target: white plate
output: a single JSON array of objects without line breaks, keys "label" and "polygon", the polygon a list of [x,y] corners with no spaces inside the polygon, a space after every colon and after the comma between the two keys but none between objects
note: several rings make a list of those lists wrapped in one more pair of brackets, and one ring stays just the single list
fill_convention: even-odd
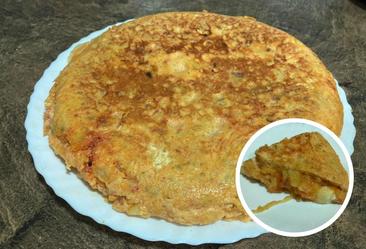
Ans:
[{"label": "white plate", "polygon": [[[105,202],[102,196],[98,193],[92,190],[80,179],[74,174],[67,171],[63,163],[53,152],[48,143],[47,137],[43,136],[43,115],[45,110],[44,103],[55,80],[62,70],[67,64],[70,53],[77,46],[91,40],[106,31],[110,26],[92,33],[75,43],[65,51],[60,54],[55,61],[51,63],[35,86],[34,91],[30,99],[27,116],[25,122],[25,126],[27,133],[28,148],[33,158],[36,169],[44,178],[47,183],[59,197],[63,198],[71,207],[81,214],[91,217],[97,222],[108,226],[114,230],[128,233],[145,240],[154,241],[164,241],[175,244],[180,243],[195,245],[206,243],[231,243],[246,238],[252,238],[267,232],[253,222],[244,223],[237,221],[229,222],[223,221],[219,221],[213,224],[201,226],[182,226],[157,219],[152,218],[146,219],[128,216],[122,213],[114,211],[109,203]],[[355,134],[355,130],[351,108],[347,102],[344,91],[338,87],[338,89],[345,111],[345,122],[341,137],[351,154],[353,151],[353,142]]]}]

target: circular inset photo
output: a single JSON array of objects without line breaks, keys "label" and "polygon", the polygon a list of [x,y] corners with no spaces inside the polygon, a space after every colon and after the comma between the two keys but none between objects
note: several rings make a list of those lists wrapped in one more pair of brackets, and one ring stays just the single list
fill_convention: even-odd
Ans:
[{"label": "circular inset photo", "polygon": [[237,163],[236,174],[236,186],[239,198],[245,210],[254,221],[271,232],[281,235],[294,237],[310,235],[322,230],[329,226],[339,217],[346,207],[351,196],[354,180],[352,163],[350,156],[342,142],[334,133],[319,123],[303,119],[286,119],[271,123],[259,130],[251,137],[242,150]]}]

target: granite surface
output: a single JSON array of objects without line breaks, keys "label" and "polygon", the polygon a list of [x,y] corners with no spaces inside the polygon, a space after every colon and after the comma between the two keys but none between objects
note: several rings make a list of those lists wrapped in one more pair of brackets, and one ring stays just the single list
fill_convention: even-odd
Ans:
[{"label": "granite surface", "polygon": [[57,55],[73,43],[93,31],[122,20],[162,11],[185,10],[203,10],[232,15],[248,15],[293,34],[314,50],[322,59],[343,87],[352,106],[357,130],[355,144],[355,152],[352,156],[355,172],[355,183],[353,195],[348,207],[342,216],[329,228],[312,236],[301,238],[288,238],[269,234],[227,245],[202,244],[201,248],[289,248],[366,248],[366,211],[365,206],[366,166],[366,1],[332,0],[298,0],[202,1],[127,1],[96,0],[90,1],[63,1],[41,0],[30,1],[14,0],[2,0],[0,6],[0,248],[188,248],[188,245],[172,245],[162,242],[148,242],[123,233],[118,233],[87,218],[80,215],[71,208],[61,198],[57,197],[35,170],[31,157],[27,150],[24,125],[27,105],[35,83]]}]

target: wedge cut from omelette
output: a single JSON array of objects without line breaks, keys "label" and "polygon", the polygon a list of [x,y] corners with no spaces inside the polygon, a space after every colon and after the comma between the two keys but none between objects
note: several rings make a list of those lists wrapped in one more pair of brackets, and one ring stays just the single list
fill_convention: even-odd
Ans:
[{"label": "wedge cut from omelette", "polygon": [[348,189],[348,176],[339,159],[336,153],[328,142],[317,132],[310,132],[297,135],[289,139],[285,139],[270,146],[266,145],[259,148],[255,153],[255,157],[244,162],[241,172],[249,178],[258,181],[266,187],[269,192],[288,192],[297,199],[301,199],[308,200],[319,203],[343,203]]}]

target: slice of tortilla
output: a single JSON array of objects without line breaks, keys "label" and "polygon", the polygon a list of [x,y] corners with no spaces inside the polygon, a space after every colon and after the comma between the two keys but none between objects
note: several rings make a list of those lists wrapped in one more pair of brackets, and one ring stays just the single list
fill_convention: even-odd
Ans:
[{"label": "slice of tortilla", "polygon": [[257,150],[254,158],[244,162],[242,169],[242,174],[254,180],[258,181],[266,187],[269,192],[289,192],[294,198],[308,200],[319,203],[343,203],[348,189],[348,176],[336,153],[328,142],[317,132],[310,132],[301,134],[288,139],[283,140],[270,146],[266,145]]}]

